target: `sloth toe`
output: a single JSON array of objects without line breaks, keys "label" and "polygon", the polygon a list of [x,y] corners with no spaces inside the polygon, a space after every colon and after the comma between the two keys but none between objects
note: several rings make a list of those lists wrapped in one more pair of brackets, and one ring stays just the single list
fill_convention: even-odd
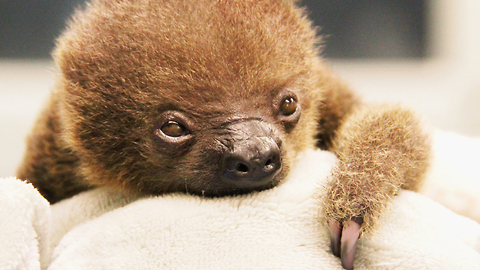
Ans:
[{"label": "sloth toe", "polygon": [[328,222],[330,234],[331,246],[332,252],[335,256],[340,257],[341,255],[341,241],[342,229],[341,225],[338,221],[332,220]]},{"label": "sloth toe", "polygon": [[350,220],[345,223],[342,231],[341,242],[341,256],[342,266],[346,269],[353,269],[357,245],[358,240],[360,235],[360,225],[354,221]]},{"label": "sloth toe", "polygon": [[354,264],[357,245],[358,240],[361,234],[361,225],[364,221],[360,218],[355,218],[346,222],[341,224],[337,221],[332,220],[328,222],[329,231],[330,231],[332,253],[336,256],[341,258],[342,267],[346,269],[353,269]]}]

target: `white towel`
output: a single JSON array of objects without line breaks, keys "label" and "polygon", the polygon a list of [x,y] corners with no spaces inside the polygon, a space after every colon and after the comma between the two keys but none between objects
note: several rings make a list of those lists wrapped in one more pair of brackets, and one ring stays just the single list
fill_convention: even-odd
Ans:
[{"label": "white towel", "polygon": [[[302,156],[284,184],[269,190],[242,196],[211,199],[183,194],[178,194],[140,199],[122,195],[104,188],[89,191],[51,206],[39,194],[31,185],[13,178],[0,179],[0,269],[52,269],[301,269],[341,269],[340,260],[331,254],[325,220],[318,216],[319,210],[315,202],[319,186],[326,180],[337,159],[331,153],[311,150]],[[421,194],[403,191],[393,201],[373,235],[366,235],[359,243],[355,269],[480,269],[480,225],[476,222],[456,214]],[[480,197],[475,195],[480,181],[474,159],[479,160],[476,154],[480,149],[480,141],[447,134],[436,134],[435,161],[426,189],[428,194],[446,205],[449,201],[468,209],[473,218],[480,204]]]},{"label": "white towel", "polygon": [[[340,260],[331,254],[325,220],[320,219],[313,194],[318,191],[317,187],[325,180],[336,160],[332,153],[311,150],[304,154],[285,183],[273,189],[242,196],[211,199],[179,194],[141,199],[129,203],[133,198],[117,195],[104,188],[84,193],[53,206],[52,210],[54,219],[67,216],[63,223],[56,221],[52,223],[52,245],[54,249],[50,270],[65,269],[319,269],[341,269]],[[456,214],[420,194],[405,191],[396,197],[375,233],[360,240],[355,269],[480,269],[480,224]]]},{"label": "white towel", "polygon": [[48,239],[50,224],[50,210],[48,202],[29,184],[13,178],[0,179],[0,270],[35,270],[40,269],[41,264],[45,265],[50,256],[48,244]]},{"label": "white towel", "polygon": [[432,168],[422,193],[458,213],[480,222],[480,137],[469,137],[460,135],[452,132],[436,131],[433,142],[433,148],[434,152]]}]

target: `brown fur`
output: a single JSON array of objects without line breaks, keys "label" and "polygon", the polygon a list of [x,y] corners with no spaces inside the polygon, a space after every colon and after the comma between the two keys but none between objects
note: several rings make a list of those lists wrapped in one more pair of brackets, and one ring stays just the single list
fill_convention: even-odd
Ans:
[{"label": "brown fur", "polygon": [[[49,201],[55,202],[91,187],[108,185],[122,191],[144,194],[159,194],[178,191],[211,196],[236,194],[216,181],[220,156],[213,154],[220,146],[217,139],[223,133],[222,126],[238,119],[259,119],[271,126],[281,140],[282,172],[272,181],[271,186],[281,183],[299,152],[314,147],[330,149],[338,155],[340,162],[332,177],[329,196],[324,199],[326,217],[341,221],[357,216],[364,216],[369,227],[392,196],[402,187],[415,189],[426,168],[428,152],[425,136],[412,114],[398,107],[365,107],[353,93],[321,61],[317,39],[311,23],[293,1],[281,0],[95,0],[84,9],[76,13],[67,30],[58,41],[54,56],[59,72],[57,84],[50,103],[40,117],[29,139],[26,157],[17,174],[33,183]],[[192,138],[187,144],[175,147],[158,140],[155,133],[167,112],[173,110],[182,114],[192,128]],[[298,122],[290,123],[278,115],[278,99],[286,92],[297,95],[302,114]]]},{"label": "brown fur", "polygon": [[327,185],[326,197],[322,201],[322,210],[327,220],[347,221],[355,217],[362,217],[364,222],[363,229],[368,232],[372,229],[393,196],[397,194],[400,188],[417,191],[419,188],[427,167],[430,153],[428,139],[424,132],[420,122],[413,113],[398,106],[379,105],[360,108],[346,118],[343,125],[337,130],[332,149],[341,160],[332,173],[331,180]]}]

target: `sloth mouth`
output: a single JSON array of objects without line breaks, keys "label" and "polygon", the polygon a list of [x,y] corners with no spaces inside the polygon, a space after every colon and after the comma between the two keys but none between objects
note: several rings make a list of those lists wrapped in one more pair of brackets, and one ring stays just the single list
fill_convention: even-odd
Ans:
[{"label": "sloth mouth", "polygon": [[233,180],[226,180],[221,177],[217,178],[219,180],[209,182],[208,186],[205,186],[198,189],[188,189],[188,193],[204,197],[210,197],[215,198],[229,196],[239,196],[247,194],[254,192],[259,192],[270,189],[280,184],[284,178],[285,173],[284,170],[280,170],[273,178],[261,181],[255,181],[254,184],[240,185]]},{"label": "sloth mouth", "polygon": [[239,196],[252,193],[255,192],[261,192],[261,191],[270,189],[274,187],[279,183],[275,181],[271,181],[260,185],[258,185],[254,187],[250,186],[248,187],[244,187],[232,186],[228,188],[221,188],[213,190],[207,190],[209,189],[202,190],[196,195],[199,195],[205,197],[211,197],[213,198],[231,196]]}]

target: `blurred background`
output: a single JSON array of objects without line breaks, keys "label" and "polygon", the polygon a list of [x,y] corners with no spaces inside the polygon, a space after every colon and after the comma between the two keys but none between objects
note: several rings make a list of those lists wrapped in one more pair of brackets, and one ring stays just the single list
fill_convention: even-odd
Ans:
[{"label": "blurred background", "polygon": [[[361,1],[349,0],[303,0],[324,38],[324,55],[331,66],[357,91],[369,102],[386,102],[401,103],[419,112],[432,127],[470,136],[480,136],[480,0],[365,0]],[[54,0],[1,0],[0,8],[0,177],[12,176],[22,156],[25,137],[54,83],[54,66],[50,58],[55,39],[65,26],[65,22],[73,10],[85,1],[79,0],[58,1]]]}]

